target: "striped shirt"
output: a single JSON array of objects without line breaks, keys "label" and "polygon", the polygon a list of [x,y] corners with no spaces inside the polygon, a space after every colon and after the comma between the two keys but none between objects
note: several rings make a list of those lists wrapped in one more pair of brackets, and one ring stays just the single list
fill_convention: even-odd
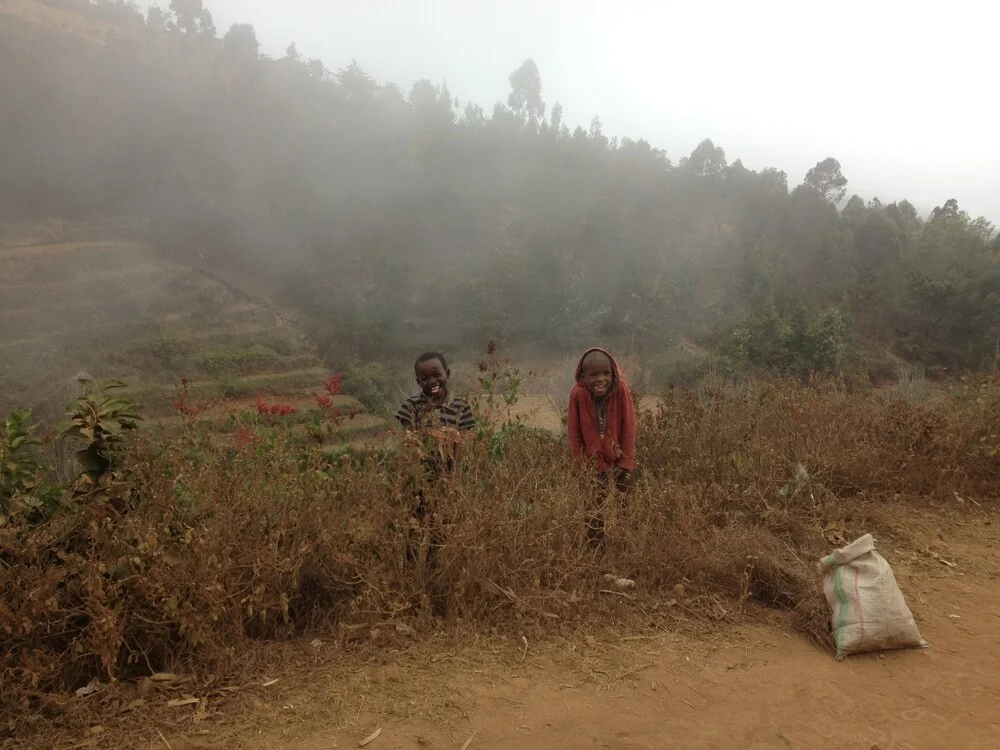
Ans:
[{"label": "striped shirt", "polygon": [[469,403],[461,397],[449,397],[444,404],[433,404],[425,394],[421,393],[407,399],[398,409],[395,416],[396,420],[407,430],[441,427],[454,428],[463,431],[473,430],[476,426],[476,421]]}]

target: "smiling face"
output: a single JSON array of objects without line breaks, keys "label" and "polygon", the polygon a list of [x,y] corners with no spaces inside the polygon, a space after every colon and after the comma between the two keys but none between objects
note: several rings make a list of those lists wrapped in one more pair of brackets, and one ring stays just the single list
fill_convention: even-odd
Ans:
[{"label": "smiling face", "polygon": [[611,361],[608,356],[600,352],[591,352],[585,359],[583,363],[580,380],[583,384],[596,398],[600,398],[607,394],[614,382],[614,375]]},{"label": "smiling face", "polygon": [[442,403],[447,397],[447,384],[450,377],[450,370],[445,367],[439,359],[433,359],[418,363],[415,368],[417,382],[425,396],[435,403]]}]

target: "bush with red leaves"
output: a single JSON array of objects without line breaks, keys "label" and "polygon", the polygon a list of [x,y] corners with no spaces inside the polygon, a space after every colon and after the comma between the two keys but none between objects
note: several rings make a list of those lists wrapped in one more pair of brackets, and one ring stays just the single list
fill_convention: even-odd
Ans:
[{"label": "bush with red leaves", "polygon": [[324,383],[324,388],[330,396],[337,396],[341,395],[343,376],[339,373],[330,376]]},{"label": "bush with red leaves", "polygon": [[263,416],[267,415],[276,416],[287,416],[296,413],[296,408],[288,404],[282,404],[277,402],[269,404],[265,401],[263,397],[258,395],[256,398],[256,403],[258,414]]},{"label": "bush with red leaves", "polygon": [[188,382],[187,378],[182,378],[181,383],[181,391],[171,402],[172,406],[177,413],[185,418],[192,419],[211,407],[211,402],[207,400],[203,400],[198,402],[193,402],[189,400]]}]

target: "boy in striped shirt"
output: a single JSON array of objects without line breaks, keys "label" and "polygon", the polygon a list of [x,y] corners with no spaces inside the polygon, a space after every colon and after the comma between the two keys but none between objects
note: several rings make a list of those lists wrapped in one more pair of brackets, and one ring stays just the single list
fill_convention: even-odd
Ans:
[{"label": "boy in striped shirt", "polygon": [[475,430],[476,422],[470,404],[463,398],[449,395],[448,384],[450,377],[450,370],[443,355],[437,352],[426,352],[416,359],[414,366],[416,378],[422,392],[407,399],[399,408],[396,414],[396,420],[406,429],[411,431],[429,429],[451,428],[461,431]]},{"label": "boy in striped shirt", "polygon": [[[444,356],[438,352],[426,352],[417,358],[414,365],[416,379],[422,393],[406,399],[396,412],[396,419],[406,431],[429,439],[424,445],[423,467],[426,481],[431,484],[455,468],[458,448],[463,435],[475,429],[476,421],[469,403],[464,399],[450,394],[448,388],[450,372]],[[430,503],[424,493],[424,487],[419,484],[413,486],[412,534],[406,557],[412,563],[419,561],[419,550],[422,546],[426,550],[425,565],[433,569],[437,550],[444,541],[443,535]]]}]

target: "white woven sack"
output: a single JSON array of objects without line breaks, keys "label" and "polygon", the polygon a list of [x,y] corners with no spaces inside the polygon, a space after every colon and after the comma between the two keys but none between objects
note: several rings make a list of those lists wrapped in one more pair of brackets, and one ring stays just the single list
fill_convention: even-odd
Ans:
[{"label": "white woven sack", "polygon": [[887,561],[874,551],[874,540],[871,534],[867,534],[822,559],[819,564],[819,570],[824,576],[824,593],[832,615],[831,621],[838,659],[856,653],[894,649],[926,646]]}]

